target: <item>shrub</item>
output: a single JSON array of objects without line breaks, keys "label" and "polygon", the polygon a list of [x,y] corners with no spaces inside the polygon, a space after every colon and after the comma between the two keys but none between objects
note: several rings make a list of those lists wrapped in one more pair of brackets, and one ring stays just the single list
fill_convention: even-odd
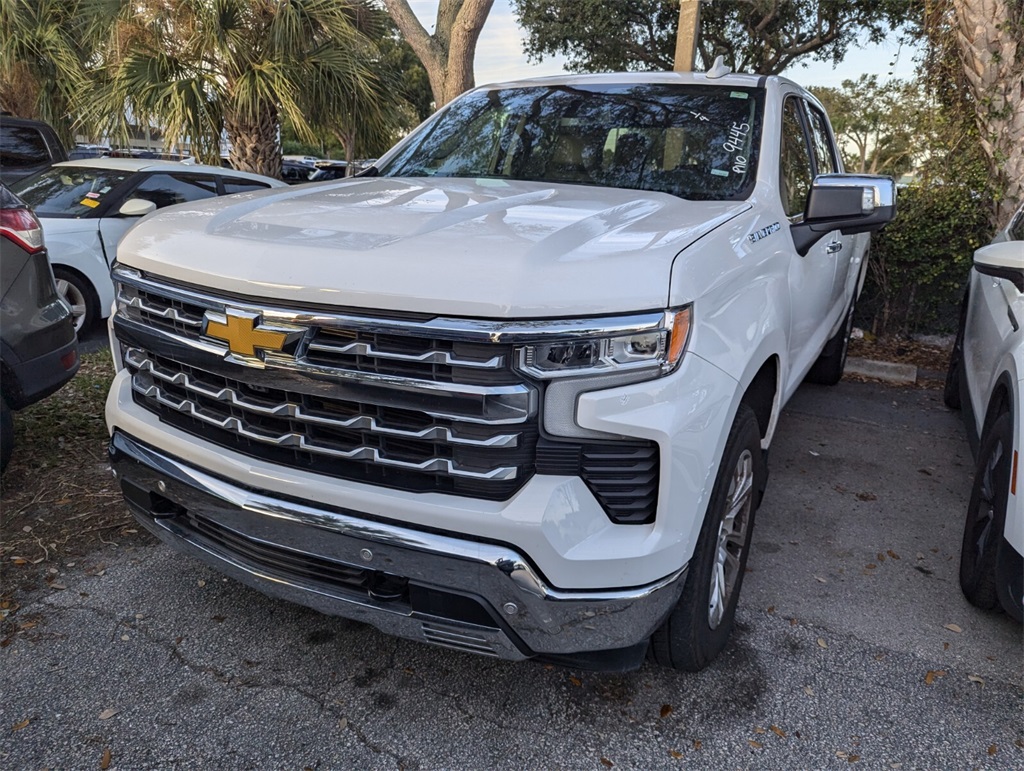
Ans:
[{"label": "shrub", "polygon": [[955,332],[960,299],[970,271],[974,250],[988,242],[993,234],[990,222],[991,201],[967,186],[954,184],[931,184],[907,188],[899,192],[897,217],[887,228],[872,237],[867,279],[858,307],[857,324],[880,337],[921,333],[937,334]]}]

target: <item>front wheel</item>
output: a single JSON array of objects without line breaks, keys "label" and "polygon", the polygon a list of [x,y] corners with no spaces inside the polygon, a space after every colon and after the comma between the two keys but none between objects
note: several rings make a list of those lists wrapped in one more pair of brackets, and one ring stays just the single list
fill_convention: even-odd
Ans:
[{"label": "front wheel", "polygon": [[1010,413],[1002,413],[984,433],[979,451],[975,477],[967,513],[962,544],[959,576],[962,591],[970,603],[982,609],[991,610],[999,608],[996,568],[999,544],[1003,534],[1011,473],[1013,429]]},{"label": "front wheel", "polygon": [[759,495],[763,485],[765,471],[757,420],[750,407],[741,404],[730,432],[680,600],[668,619],[651,637],[651,656],[661,665],[684,671],[697,671],[707,666],[724,648],[731,632],[745,569]]}]

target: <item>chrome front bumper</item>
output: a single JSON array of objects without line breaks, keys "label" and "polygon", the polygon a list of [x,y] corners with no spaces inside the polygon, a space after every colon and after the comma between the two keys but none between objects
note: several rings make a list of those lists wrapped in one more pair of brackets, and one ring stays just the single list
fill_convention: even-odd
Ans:
[{"label": "chrome front bumper", "polygon": [[140,523],[169,545],[268,595],[309,606],[321,612],[371,624],[387,634],[510,660],[539,656],[562,657],[585,653],[618,651],[641,646],[674,607],[683,588],[687,567],[646,586],[621,589],[575,591],[552,588],[524,556],[507,546],[476,542],[399,526],[348,511],[265,495],[202,471],[115,430],[110,445],[111,462],[129,507]]}]

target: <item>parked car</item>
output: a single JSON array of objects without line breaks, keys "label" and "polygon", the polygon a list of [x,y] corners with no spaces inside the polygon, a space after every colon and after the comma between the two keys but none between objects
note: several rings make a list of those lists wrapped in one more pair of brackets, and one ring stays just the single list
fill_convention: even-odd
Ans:
[{"label": "parked car", "polygon": [[309,177],[308,181],[317,182],[346,178],[350,171],[348,162],[342,161],[320,161],[316,163],[315,169]]},{"label": "parked car", "polygon": [[283,160],[281,176],[282,180],[290,184],[300,184],[310,181],[310,177],[316,170],[314,166],[310,163],[297,161]]},{"label": "parked car", "polygon": [[119,249],[112,337],[117,368],[107,409],[112,464],[134,516],[162,540],[271,595],[375,625],[391,634],[513,661],[533,657],[606,669],[639,667],[648,651],[663,665],[690,670],[706,666],[725,646],[733,625],[758,505],[767,484],[766,458],[782,409],[805,378],[828,384],[840,380],[869,237],[895,214],[895,186],[891,178],[846,174],[823,108],[813,95],[786,78],[732,74],[719,65],[710,73],[625,73],[526,80],[477,88],[452,101],[359,177],[269,193],[254,201],[214,200],[154,215],[127,234]]},{"label": "parked car", "polygon": [[25,119],[4,115],[0,120],[0,181],[9,186],[17,180],[45,169],[57,162],[68,160],[68,154],[51,126],[43,121]]},{"label": "parked car", "polygon": [[984,610],[1001,609],[1021,622],[1024,612],[1024,478],[1018,491],[1018,458],[1024,435],[1024,317],[1024,204],[990,245],[977,249],[962,307],[958,330],[945,383],[944,400],[948,407],[963,410],[969,441],[976,458],[976,469],[966,516],[960,563],[960,586],[968,601]]},{"label": "parked car", "polygon": [[59,293],[73,309],[76,331],[86,330],[108,315],[114,298],[109,273],[118,241],[140,217],[156,209],[228,194],[256,191],[285,186],[282,182],[263,176],[216,167],[155,160],[120,158],[99,158],[61,163],[16,183],[12,189],[32,207],[43,224]]},{"label": "parked car", "polygon": [[79,366],[76,335],[70,310],[58,295],[47,257],[41,225],[26,204],[0,184],[0,356],[0,471],[6,468],[14,447],[13,412],[33,404],[53,393],[74,376]]}]

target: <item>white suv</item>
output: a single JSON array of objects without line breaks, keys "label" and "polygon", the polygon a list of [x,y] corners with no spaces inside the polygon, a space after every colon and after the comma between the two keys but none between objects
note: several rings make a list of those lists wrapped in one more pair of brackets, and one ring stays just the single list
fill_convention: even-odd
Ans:
[{"label": "white suv", "polygon": [[1024,332],[1020,331],[1024,313],[1024,205],[1005,229],[999,232],[991,244],[974,252],[974,265],[962,308],[961,320],[947,375],[944,396],[947,405],[955,409],[963,408],[971,447],[976,456],[977,466],[965,524],[960,567],[960,582],[963,593],[972,604],[985,609],[1001,608],[1017,620],[1022,620],[1022,588],[1024,577],[1024,488],[1018,493],[1018,457],[1024,430]]},{"label": "white suv", "polygon": [[112,327],[119,367],[107,405],[113,464],[135,516],[165,541],[270,594],[373,624],[393,634],[508,659],[540,657],[610,668],[637,667],[649,646],[662,663],[689,670],[704,666],[723,648],[732,625],[757,506],[768,477],[765,460],[782,407],[806,376],[832,384],[840,378],[869,236],[895,214],[894,187],[889,178],[844,175],[825,113],[812,95],[785,78],[715,73],[657,73],[558,77],[476,88],[449,104],[359,177],[157,213],[126,236],[117,253],[117,308]]}]

